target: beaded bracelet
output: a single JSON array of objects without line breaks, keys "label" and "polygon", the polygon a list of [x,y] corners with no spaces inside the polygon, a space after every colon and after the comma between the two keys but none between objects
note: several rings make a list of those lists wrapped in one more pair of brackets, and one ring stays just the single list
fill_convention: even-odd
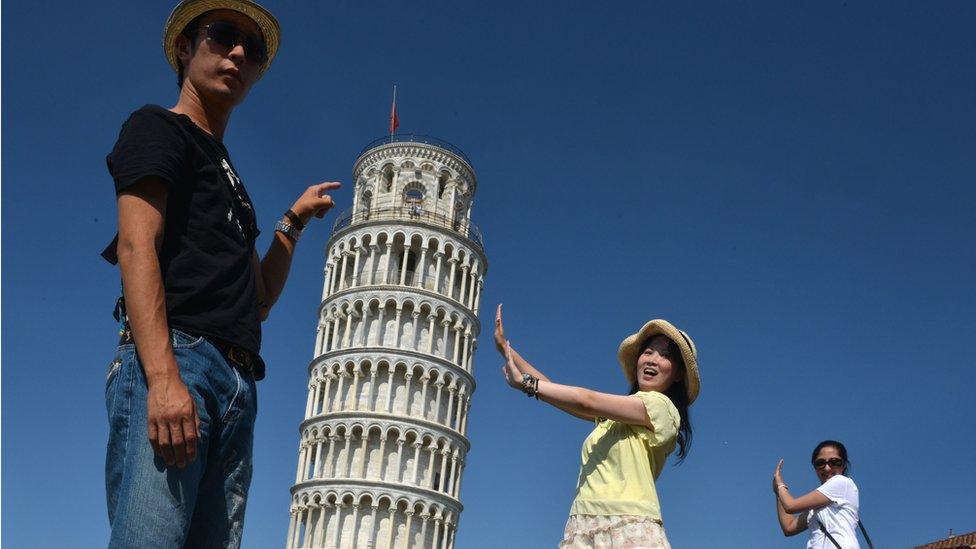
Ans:
[{"label": "beaded bracelet", "polygon": [[529,397],[535,397],[538,401],[538,389],[539,379],[529,374],[523,374],[522,385],[522,391]]}]

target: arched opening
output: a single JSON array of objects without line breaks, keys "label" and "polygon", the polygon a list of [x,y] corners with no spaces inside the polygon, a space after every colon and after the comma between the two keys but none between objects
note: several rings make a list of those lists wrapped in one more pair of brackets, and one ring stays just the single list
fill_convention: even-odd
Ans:
[{"label": "arched opening", "polygon": [[360,212],[363,219],[368,219],[369,213],[372,207],[373,194],[371,190],[367,190],[362,193],[360,203]]},{"label": "arched opening", "polygon": [[425,193],[425,189],[419,181],[410,182],[404,189],[403,196],[403,202],[404,206],[411,217],[418,216],[423,212]]},{"label": "arched opening", "polygon": [[387,192],[391,191],[393,182],[394,174],[393,168],[390,163],[382,168],[381,173],[381,180],[383,184],[383,189]]}]

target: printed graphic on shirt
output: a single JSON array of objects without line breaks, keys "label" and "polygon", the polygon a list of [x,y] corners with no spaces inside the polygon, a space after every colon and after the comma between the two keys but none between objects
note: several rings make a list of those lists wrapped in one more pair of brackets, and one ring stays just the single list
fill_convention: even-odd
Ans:
[{"label": "printed graphic on shirt", "polygon": [[[243,187],[242,182],[226,158],[221,158],[221,165],[239,204],[246,209],[253,219],[253,208],[242,191]],[[242,237],[246,239],[246,234],[240,221],[234,213],[233,204],[228,211],[228,221],[235,223]]]}]

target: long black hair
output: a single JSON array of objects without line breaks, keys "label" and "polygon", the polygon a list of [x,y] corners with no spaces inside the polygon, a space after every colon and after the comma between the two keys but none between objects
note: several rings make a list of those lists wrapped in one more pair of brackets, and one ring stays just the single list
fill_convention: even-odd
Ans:
[{"label": "long black hair", "polygon": [[[686,366],[680,348],[672,339],[668,338],[668,357],[672,363],[676,378],[668,389],[663,393],[672,403],[679,412],[680,424],[677,436],[677,443],[679,448],[675,464],[681,463],[687,455],[692,442],[693,430],[690,418],[686,379]],[[639,386],[635,375],[635,380],[631,386],[629,394],[634,394],[639,391]],[[648,347],[653,336],[644,341],[641,348],[642,351]]]}]

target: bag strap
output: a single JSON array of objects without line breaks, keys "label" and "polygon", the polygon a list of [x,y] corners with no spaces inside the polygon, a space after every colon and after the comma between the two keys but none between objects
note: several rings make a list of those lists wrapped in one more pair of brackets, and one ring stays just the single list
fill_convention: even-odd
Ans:
[{"label": "bag strap", "polygon": [[[826,529],[823,523],[817,515],[818,524],[820,529],[823,533],[833,544],[837,549],[842,549],[838,542],[836,540]],[[870,549],[874,549],[874,546],[870,538],[867,533],[865,528],[860,520],[858,520],[858,526],[866,541]]]},{"label": "bag strap", "polygon": [[818,515],[817,519],[820,529],[823,533],[833,544],[837,549],[842,549],[838,542],[836,540],[827,530],[824,525],[820,520]]},{"label": "bag strap", "polygon": [[870,549],[874,549],[874,546],[865,528],[860,520],[858,520],[858,526],[862,533]]}]

